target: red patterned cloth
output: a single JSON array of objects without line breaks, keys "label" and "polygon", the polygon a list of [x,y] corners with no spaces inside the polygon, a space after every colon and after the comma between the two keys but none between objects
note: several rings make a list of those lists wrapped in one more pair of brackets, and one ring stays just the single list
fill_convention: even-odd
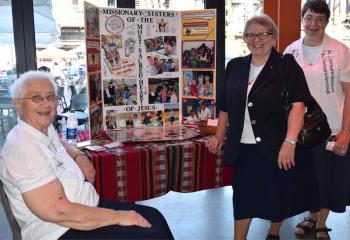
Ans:
[{"label": "red patterned cloth", "polygon": [[228,166],[224,166],[222,152],[217,155],[210,154],[207,150],[203,139],[185,141],[138,144],[131,144],[116,149],[108,150],[108,152],[98,152],[90,153],[97,171],[96,182],[94,182],[102,200],[117,200],[130,202],[148,199],[162,195],[171,190],[181,192],[189,192],[219,187],[231,184],[232,168]]}]

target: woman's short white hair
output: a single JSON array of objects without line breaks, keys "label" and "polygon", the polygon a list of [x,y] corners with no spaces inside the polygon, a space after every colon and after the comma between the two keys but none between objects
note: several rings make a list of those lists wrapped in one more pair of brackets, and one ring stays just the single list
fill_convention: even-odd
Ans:
[{"label": "woman's short white hair", "polygon": [[58,89],[57,85],[53,79],[51,74],[41,71],[28,71],[20,76],[9,88],[12,99],[19,98],[23,98],[25,93],[24,91],[28,83],[29,83],[34,80],[39,79],[44,79],[48,81],[52,84],[55,93],[57,96],[58,90]]}]

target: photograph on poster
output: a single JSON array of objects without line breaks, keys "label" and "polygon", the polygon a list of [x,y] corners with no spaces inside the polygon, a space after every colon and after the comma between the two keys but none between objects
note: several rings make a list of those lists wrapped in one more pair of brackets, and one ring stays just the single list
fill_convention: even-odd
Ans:
[{"label": "photograph on poster", "polygon": [[147,59],[148,65],[147,64],[148,71],[150,75],[155,75],[162,74],[163,72],[163,68],[162,63],[160,59],[159,55],[155,55],[155,56],[150,55],[146,57],[148,58]]},{"label": "photograph on poster", "polygon": [[183,72],[183,80],[184,78],[183,87],[183,96],[186,97],[196,97],[207,98],[205,97],[212,98],[213,96],[213,91],[214,87],[213,82],[213,71],[192,71],[186,70],[184,71]]},{"label": "photograph on poster", "polygon": [[124,51],[125,57],[131,57],[129,56],[135,52],[135,47],[136,41],[134,37],[129,37],[125,40],[124,47]]},{"label": "photograph on poster", "polygon": [[92,7],[86,9],[86,37],[89,38],[98,38],[99,36],[99,9],[97,8]]},{"label": "photograph on poster", "polygon": [[178,59],[168,58],[161,58],[161,66],[163,73],[170,72],[178,72],[179,70],[179,63]]},{"label": "photograph on poster", "polygon": [[164,36],[164,55],[176,55],[177,44],[176,37],[177,36]]},{"label": "photograph on poster", "polygon": [[[215,103],[214,105],[214,100],[206,100],[188,99],[184,98],[183,101],[182,107],[183,113],[183,119],[184,123],[190,119],[195,118],[193,119],[197,118],[197,121],[204,120],[212,119],[214,116],[214,109]],[[192,118],[191,116],[191,112],[193,109],[194,113],[194,115],[192,112]]]},{"label": "photograph on poster", "polygon": [[92,139],[100,133],[103,132],[103,113],[102,108],[103,110],[102,103],[99,104],[94,106],[89,109],[90,117],[90,127],[91,139]]},{"label": "photograph on poster", "polygon": [[146,53],[159,51],[164,49],[164,45],[163,38],[162,36],[158,36],[158,37],[146,39],[144,41],[146,52]]},{"label": "photograph on poster", "polygon": [[169,32],[168,21],[165,21],[164,18],[159,18],[161,19],[156,19],[157,26],[156,31],[157,32],[164,33]]},{"label": "photograph on poster", "polygon": [[137,142],[160,141],[184,140],[195,137],[199,135],[198,133],[182,125],[178,126],[168,126],[152,128],[132,129],[123,130],[119,131],[106,131],[107,135],[114,141],[125,143],[123,142]]},{"label": "photograph on poster", "polygon": [[146,112],[139,112],[121,113],[117,114],[117,128],[120,129],[137,128],[148,127],[163,126],[163,112],[161,111],[148,111]]},{"label": "photograph on poster", "polygon": [[183,35],[186,36],[206,36],[210,33],[209,32],[208,22],[190,22],[186,23],[183,23]]},{"label": "photograph on poster", "polygon": [[148,82],[149,98],[149,104],[166,103],[178,103],[179,101],[179,79],[177,78],[149,78]]},{"label": "photograph on poster", "polygon": [[119,50],[122,46],[122,36],[120,35],[102,35],[102,39],[101,43],[103,54],[102,54],[104,61],[107,65],[110,70],[116,67],[119,63],[121,58],[120,55]]},{"label": "photograph on poster", "polygon": [[101,68],[100,43],[98,40],[87,40],[86,42],[86,46],[87,64],[87,70],[89,73],[94,72],[100,71]]},{"label": "photograph on poster", "polygon": [[88,76],[89,86],[89,100],[90,104],[88,105],[92,106],[101,103],[102,99],[102,93],[101,95],[102,90],[101,81],[101,74],[99,73],[95,73],[97,74],[92,74]]},{"label": "photograph on poster", "polygon": [[122,48],[122,35],[101,35],[101,44],[103,45],[107,45],[107,47],[111,48],[113,47]]},{"label": "photograph on poster", "polygon": [[105,79],[103,82],[103,88],[104,106],[111,106],[132,105],[136,105],[137,103],[137,86],[136,79]]},{"label": "photograph on poster", "polygon": [[99,53],[89,53],[87,54],[88,56],[88,65],[99,65],[100,63],[100,57]]},{"label": "photograph on poster", "polygon": [[115,110],[107,110],[106,113],[106,128],[109,130],[117,129],[117,111]]},{"label": "photograph on poster", "polygon": [[164,111],[164,115],[163,117],[165,125],[166,126],[179,125],[179,117],[180,111],[179,113],[179,108],[168,108],[166,107]]},{"label": "photograph on poster", "polygon": [[213,69],[214,67],[215,55],[214,57],[215,51],[214,47],[215,45],[215,41],[183,41],[182,44],[182,62],[183,68],[209,68]]}]

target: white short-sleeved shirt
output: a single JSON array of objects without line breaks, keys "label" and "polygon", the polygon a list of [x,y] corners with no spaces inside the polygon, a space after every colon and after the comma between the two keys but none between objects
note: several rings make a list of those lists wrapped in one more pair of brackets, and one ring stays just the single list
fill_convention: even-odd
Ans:
[{"label": "white short-sleeved shirt", "polygon": [[23,239],[57,239],[69,229],[53,223],[42,221],[29,210],[22,197],[23,193],[37,188],[44,185],[57,178],[62,183],[66,195],[69,201],[90,206],[98,206],[99,197],[93,186],[89,182],[85,182],[84,176],[80,169],[72,158],[68,154],[59,139],[54,127],[50,125],[47,136],[18,118],[18,124],[11,130],[3,147],[0,157],[0,178],[3,183],[5,191],[8,197],[13,212],[21,228],[21,234]]},{"label": "white short-sleeved shirt", "polygon": [[344,101],[345,97],[342,89],[341,82],[350,82],[350,53],[348,48],[342,43],[332,38],[325,34],[319,53],[317,54],[312,62],[308,61],[303,50],[303,38],[300,39],[294,42],[286,48],[285,53],[291,53],[304,71],[308,86],[312,95],[320,105],[327,117],[333,135],[337,134],[341,129],[343,115]]},{"label": "white short-sleeved shirt", "polygon": [[207,120],[211,118],[211,114],[212,115],[210,110],[208,110],[210,109],[206,107],[203,111],[203,109],[200,110],[200,114],[199,117],[200,115],[200,120]]}]

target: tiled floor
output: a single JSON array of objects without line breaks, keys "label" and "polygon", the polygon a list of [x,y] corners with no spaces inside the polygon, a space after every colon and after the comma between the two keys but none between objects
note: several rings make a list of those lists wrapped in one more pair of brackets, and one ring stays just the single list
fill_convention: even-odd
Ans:
[{"label": "tiled floor", "polygon": [[[233,219],[232,206],[232,191],[231,187],[226,187],[215,189],[202,191],[191,193],[184,193],[170,192],[163,196],[149,200],[138,202],[145,205],[153,206],[160,210],[166,218],[176,239],[183,240],[220,240],[233,239],[233,227],[232,223]],[[331,213],[328,222],[328,227],[332,228],[330,235],[333,240],[350,240],[350,207],[348,207],[346,213],[340,214]],[[259,219],[254,219],[250,228],[248,239],[257,240],[264,239],[269,225],[267,221]],[[294,226],[306,216],[305,213],[286,220],[283,225],[281,231],[281,239],[297,239],[294,234]],[[11,233],[5,217],[3,209],[0,202],[0,240],[12,239]],[[303,239],[314,239],[311,233],[309,237]],[[3,144],[0,138],[0,152]]]},{"label": "tiled floor", "polygon": [[[232,210],[232,191],[231,187],[226,187],[215,189],[202,191],[191,193],[184,193],[170,192],[163,196],[149,200],[139,202],[139,203],[155,207],[160,210],[166,218],[173,233],[176,239],[187,240],[206,240],[233,239]],[[350,240],[350,207],[348,207],[346,213],[340,214],[331,213],[328,222],[328,227],[332,228],[330,235],[333,240]],[[253,219],[247,239],[257,240],[264,239],[266,235],[269,226],[269,222],[261,219]],[[281,239],[297,239],[294,233],[294,226],[306,216],[305,213],[286,220],[282,226],[281,231]],[[314,239],[313,234],[310,234],[307,239]]]},{"label": "tiled floor", "polygon": [[[191,193],[184,193],[170,192],[163,196],[149,200],[139,202],[139,203],[155,207],[161,211],[167,220],[175,238],[179,240],[226,240],[233,239],[232,214],[231,199],[232,191],[230,187],[226,187],[215,189],[202,191]],[[333,240],[350,240],[350,207],[348,207],[347,212],[342,214],[337,214],[331,213],[328,223],[328,226],[334,230],[329,234]],[[248,236],[248,240],[264,240],[269,224],[266,220],[254,219],[251,226]],[[301,214],[285,221],[281,230],[281,239],[289,239],[287,240],[297,239],[294,234],[294,227],[296,223],[302,220],[305,214]],[[2,208],[0,203],[0,240],[6,240],[11,239],[11,233]],[[311,233],[309,237],[303,239],[314,239]]]}]

